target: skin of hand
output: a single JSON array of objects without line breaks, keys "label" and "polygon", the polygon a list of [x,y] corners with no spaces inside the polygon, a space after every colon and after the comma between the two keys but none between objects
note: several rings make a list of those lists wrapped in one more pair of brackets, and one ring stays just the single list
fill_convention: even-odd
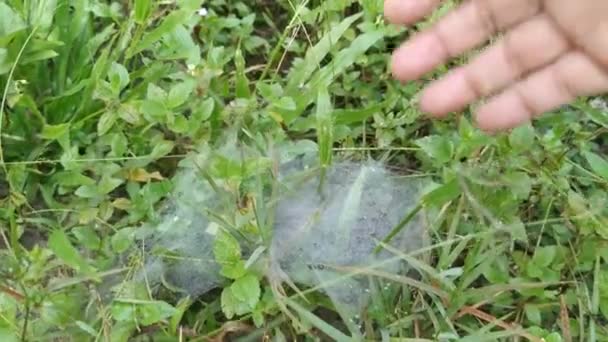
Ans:
[{"label": "skin of hand", "polygon": [[[433,82],[423,91],[420,101],[421,110],[433,117],[443,117],[450,113],[462,110],[475,101],[485,100],[475,112],[476,124],[485,131],[494,132],[509,129],[530,121],[536,116],[573,101],[580,96],[598,95],[608,91],[608,0],[469,0],[450,12],[429,29],[414,35],[394,52],[391,63],[392,73],[396,79],[405,82],[419,78],[436,67],[467,51],[481,46],[497,34],[501,34],[497,43],[487,48],[466,65],[452,70],[443,78]],[[430,14],[440,4],[441,0],[384,0],[385,17],[392,23],[402,25],[412,24]]]}]

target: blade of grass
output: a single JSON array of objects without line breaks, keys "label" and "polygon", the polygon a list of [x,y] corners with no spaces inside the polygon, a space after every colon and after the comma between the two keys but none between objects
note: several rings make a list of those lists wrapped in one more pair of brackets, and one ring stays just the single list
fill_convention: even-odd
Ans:
[{"label": "blade of grass", "polygon": [[455,285],[448,279],[440,274],[435,268],[407,254],[402,252],[395,248],[389,245],[380,242],[380,245],[385,249],[397,256],[401,258],[410,266],[416,269],[422,274],[426,274],[446,287],[451,290],[455,289]]},{"label": "blade of grass", "polygon": [[[382,244],[387,244],[407,226],[423,208],[423,204],[419,204],[414,208],[406,215],[402,221],[397,224],[386,237],[382,240]],[[374,253],[377,254],[384,248],[380,245],[375,248]]]},{"label": "blade of grass", "polygon": [[352,275],[362,274],[371,276],[375,276],[393,281],[416,288],[427,293],[436,295],[443,298],[449,298],[449,294],[446,292],[440,289],[409,277],[385,272],[380,270],[365,268],[342,266],[338,266],[324,265],[327,267],[338,271],[347,272]]},{"label": "blade of grass", "polygon": [[34,27],[27,37],[25,41],[21,47],[15,59],[7,77],[6,83],[0,104],[0,164],[6,176],[8,173],[4,160],[4,154],[2,144],[2,134],[4,119],[4,110],[8,96],[8,94],[13,77],[18,64],[22,57],[26,48],[33,37],[37,30],[37,27]]},{"label": "blade of grass", "polygon": [[304,0],[296,10],[294,14],[289,23],[279,38],[277,43],[275,47],[271,53],[265,68],[262,73],[260,77],[258,78],[258,82],[262,82],[266,78],[270,71],[274,62],[280,54],[286,40],[289,35],[290,30],[292,29],[295,24],[300,13],[307,5],[309,0]]},{"label": "blade of grass", "polygon": [[317,129],[317,143],[319,147],[319,159],[321,170],[319,186],[319,193],[322,194],[322,188],[325,180],[327,168],[331,165],[332,158],[333,136],[333,125],[331,119],[331,115],[332,106],[329,94],[326,89],[319,91],[317,98],[317,109],[316,113]]},{"label": "blade of grass", "polygon": [[316,70],[321,68],[320,64],[330,51],[331,47],[337,43],[340,40],[351,25],[361,17],[364,13],[359,13],[348,17],[343,20],[323,36],[316,45],[307,50],[306,54],[303,61],[299,67],[292,69],[292,70],[287,77],[288,81],[287,87],[288,92],[297,91],[300,85],[304,84]]},{"label": "blade of grass", "polygon": [[353,340],[352,338],[347,336],[315,315],[311,312],[299,304],[295,301],[288,298],[286,300],[287,305],[289,306],[300,315],[301,318],[305,320],[336,341],[345,342],[349,342]]}]

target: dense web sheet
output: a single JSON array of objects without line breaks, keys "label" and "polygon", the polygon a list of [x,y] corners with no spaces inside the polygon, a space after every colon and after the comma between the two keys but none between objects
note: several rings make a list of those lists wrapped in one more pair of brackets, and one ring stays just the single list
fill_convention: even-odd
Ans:
[{"label": "dense web sheet", "polygon": [[[271,256],[272,262],[294,282],[311,286],[322,286],[342,314],[347,317],[356,316],[366,301],[371,288],[366,276],[346,276],[358,269],[373,267],[392,273],[403,271],[394,255],[384,250],[375,255],[374,251],[379,241],[386,237],[417,204],[418,184],[410,179],[398,178],[386,170],[381,164],[372,162],[360,163],[345,162],[337,163],[328,170],[322,189],[318,192],[320,179],[318,173],[304,182],[290,182],[277,206]],[[424,243],[424,232],[418,218],[407,226],[389,244],[403,252],[418,250]]]},{"label": "dense web sheet", "polygon": [[164,286],[176,291],[195,297],[205,293],[221,284],[221,278],[219,274],[220,266],[214,261],[213,244],[215,236],[212,223],[205,214],[205,210],[218,201],[213,190],[205,180],[201,178],[195,169],[188,167],[175,178],[175,189],[171,199],[164,211],[163,215],[157,225],[151,225],[144,230],[141,237],[145,234],[145,242],[150,253],[146,257],[146,262],[143,272],[138,276],[153,286]]},{"label": "dense web sheet", "polygon": [[[421,181],[394,175],[379,162],[336,162],[326,170],[323,178],[311,158],[296,158],[281,166],[278,182],[279,196],[275,202],[272,241],[267,252],[269,268],[264,272],[272,282],[295,284],[299,287],[318,287],[328,295],[343,318],[352,321],[369,301],[370,279],[364,275],[353,275],[353,270],[363,270],[371,267],[393,273],[405,271],[405,265],[395,255],[385,251],[374,253],[379,241],[388,235],[418,204]],[[149,252],[143,271],[139,276],[154,288],[162,286],[196,297],[220,285],[223,281],[213,255],[214,235],[219,227],[208,218],[208,213],[220,210],[239,210],[224,207],[226,202],[219,200],[215,191],[195,168],[191,165],[184,167],[176,177],[174,193],[159,221],[144,229]],[[418,216],[390,241],[390,245],[405,253],[419,249],[424,245],[425,232]]]}]

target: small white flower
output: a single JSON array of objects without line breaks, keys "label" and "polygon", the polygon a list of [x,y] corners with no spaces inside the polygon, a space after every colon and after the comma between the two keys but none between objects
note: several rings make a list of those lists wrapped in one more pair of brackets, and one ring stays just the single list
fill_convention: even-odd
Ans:
[{"label": "small white flower", "polygon": [[200,8],[197,12],[198,15],[202,17],[204,17],[208,15],[208,10],[205,8]]}]

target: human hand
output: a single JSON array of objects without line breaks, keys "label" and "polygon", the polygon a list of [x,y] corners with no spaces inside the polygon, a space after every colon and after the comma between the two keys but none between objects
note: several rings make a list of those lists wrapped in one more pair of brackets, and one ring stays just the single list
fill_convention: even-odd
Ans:
[{"label": "human hand", "polygon": [[[434,117],[442,117],[451,112],[461,110],[474,101],[487,98],[487,102],[480,106],[475,114],[478,127],[488,131],[496,131],[512,128],[529,121],[536,116],[572,101],[577,97],[596,95],[608,91],[608,0],[470,0],[452,11],[431,28],[416,35],[395,51],[392,60],[392,72],[396,78],[403,82],[416,79],[452,58],[481,45],[500,32],[506,32],[499,41],[476,57],[468,64],[451,71],[442,79],[431,83],[421,96],[420,104],[423,111]],[[428,14],[439,4],[440,0],[384,0],[385,15],[392,23],[405,25],[412,24]]]}]

